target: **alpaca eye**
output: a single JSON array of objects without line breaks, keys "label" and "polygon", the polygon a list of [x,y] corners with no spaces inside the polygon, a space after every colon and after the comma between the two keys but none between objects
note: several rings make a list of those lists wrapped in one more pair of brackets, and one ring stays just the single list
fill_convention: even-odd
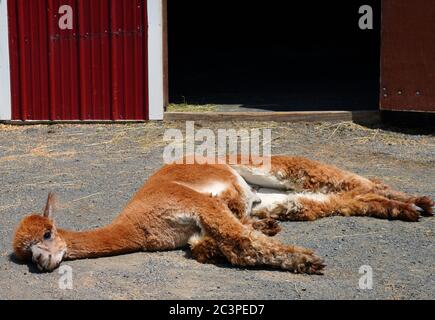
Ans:
[{"label": "alpaca eye", "polygon": [[44,240],[49,240],[50,239],[52,234],[51,235],[51,231],[47,231],[44,235],[43,238],[44,236]]}]

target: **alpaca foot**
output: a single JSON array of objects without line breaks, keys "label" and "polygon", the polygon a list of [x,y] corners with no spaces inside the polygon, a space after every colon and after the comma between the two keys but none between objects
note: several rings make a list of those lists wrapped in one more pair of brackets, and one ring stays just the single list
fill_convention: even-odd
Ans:
[{"label": "alpaca foot", "polygon": [[191,249],[191,254],[194,259],[203,264],[217,264],[222,262],[226,260],[219,249],[217,242],[213,238],[205,236],[206,237],[194,236],[189,241]]},{"label": "alpaca foot", "polygon": [[323,270],[326,266],[323,259],[314,254],[312,250],[306,248],[295,246],[284,246],[279,247],[272,251],[272,254],[264,260],[269,260],[270,265],[280,269],[290,271],[295,273],[304,274],[312,274],[323,275]]},{"label": "alpaca foot", "polygon": [[268,236],[272,237],[278,234],[282,229],[279,225],[277,221],[275,219],[267,218],[269,219],[264,219],[256,221],[252,225],[255,230],[259,231]]},{"label": "alpaca foot", "polygon": [[420,211],[421,215],[430,217],[434,215],[433,213],[434,201],[430,198],[426,196],[422,197],[415,198],[413,202],[417,208],[418,211]]},{"label": "alpaca foot", "polygon": [[323,275],[323,270],[326,266],[321,258],[313,254],[293,253],[288,254],[288,258],[283,261],[281,267],[283,269],[292,271],[296,273],[305,274],[310,274]]},{"label": "alpaca foot", "polygon": [[418,222],[422,214],[421,208],[415,204],[411,203],[394,202],[394,203],[390,208],[389,213],[389,217],[392,219],[405,221],[412,222]]}]

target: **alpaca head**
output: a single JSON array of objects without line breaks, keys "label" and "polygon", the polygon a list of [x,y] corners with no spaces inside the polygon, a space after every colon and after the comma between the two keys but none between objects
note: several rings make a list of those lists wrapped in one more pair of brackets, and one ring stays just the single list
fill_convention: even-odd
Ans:
[{"label": "alpaca head", "polygon": [[57,231],[53,218],[54,196],[49,194],[43,215],[34,214],[26,217],[21,221],[15,234],[13,243],[14,253],[17,258],[24,261],[28,261],[32,260],[37,266],[40,271],[52,271],[58,267],[64,257],[67,248],[66,243]]}]

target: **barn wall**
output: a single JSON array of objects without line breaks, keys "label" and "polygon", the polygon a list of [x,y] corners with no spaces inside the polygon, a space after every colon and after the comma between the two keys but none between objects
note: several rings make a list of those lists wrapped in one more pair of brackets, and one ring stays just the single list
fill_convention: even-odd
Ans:
[{"label": "barn wall", "polygon": [[[148,86],[148,8],[155,3],[161,3],[161,0],[108,0],[35,0],[29,1],[9,0],[8,5],[10,38],[9,36],[12,94],[12,120],[148,120],[148,92],[152,90]],[[61,30],[58,24],[60,16],[58,12],[60,6],[65,4],[73,7],[74,17],[74,25],[72,30]],[[150,29],[155,28],[154,23],[150,23]],[[157,100],[152,97],[155,108]],[[161,102],[160,109],[164,109]]]}]

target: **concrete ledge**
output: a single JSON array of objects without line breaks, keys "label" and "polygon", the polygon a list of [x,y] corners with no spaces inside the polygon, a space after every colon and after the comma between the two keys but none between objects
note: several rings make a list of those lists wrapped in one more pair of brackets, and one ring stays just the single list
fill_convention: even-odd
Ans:
[{"label": "concrete ledge", "polygon": [[189,112],[166,112],[164,116],[164,121],[264,121],[287,122],[313,122],[336,121],[352,121],[370,123],[379,122],[381,118],[379,111],[321,111],[317,112],[312,112],[205,112],[201,113]]}]

